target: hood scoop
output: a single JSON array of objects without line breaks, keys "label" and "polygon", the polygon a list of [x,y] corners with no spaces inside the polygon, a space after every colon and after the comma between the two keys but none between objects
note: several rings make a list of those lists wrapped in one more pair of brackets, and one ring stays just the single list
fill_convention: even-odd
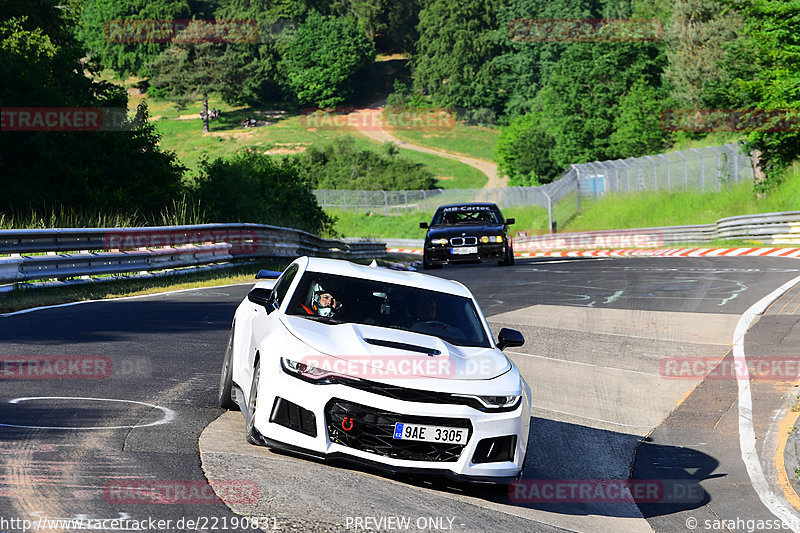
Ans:
[{"label": "hood scoop", "polygon": [[378,339],[364,338],[364,341],[369,344],[379,346],[414,352],[422,353],[433,356],[441,354],[441,351],[437,349],[405,343],[385,340]]}]

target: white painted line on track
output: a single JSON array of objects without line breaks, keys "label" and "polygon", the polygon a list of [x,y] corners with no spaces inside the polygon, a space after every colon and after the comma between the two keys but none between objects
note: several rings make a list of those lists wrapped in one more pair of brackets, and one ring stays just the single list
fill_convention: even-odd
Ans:
[{"label": "white painted line on track", "polygon": [[23,402],[42,400],[67,400],[90,401],[113,402],[131,403],[145,406],[162,411],[163,415],[162,418],[154,422],[144,424],[109,426],[102,427],[98,426],[79,427],[69,426],[44,426],[20,425],[0,423],[1,427],[8,427],[30,429],[63,430],[102,430],[125,429],[134,429],[148,427],[165,424],[174,420],[177,416],[176,412],[171,409],[161,406],[139,401],[120,399],[97,398],[83,397],[72,397],[55,396],[51,397],[25,397],[12,399],[7,403],[16,404]]},{"label": "white painted line on track", "polygon": [[585,362],[561,359],[532,354],[509,350],[505,350],[505,353],[507,353],[540,359],[543,359],[551,361],[592,367],[615,371],[637,374],[650,377],[655,377],[660,378],[662,375],[631,370],[614,367],[603,366]]},{"label": "white painted line on track", "polygon": [[748,372],[744,347],[744,338],[745,334],[758,315],[762,314],[767,307],[795,285],[800,282],[800,275],[778,288],[751,306],[740,318],[735,329],[733,341],[733,352],[735,364],[743,371],[737,375],[738,388],[739,428],[739,435],[741,454],[753,487],[762,502],[772,514],[780,519],[786,524],[792,526],[792,530],[796,532],[800,531],[798,524],[798,516],[773,493],[765,476],[756,449],[756,438],[753,423],[753,410],[749,371]]},{"label": "white painted line on track", "polygon": [[534,407],[534,411],[544,411],[566,415],[573,417],[600,423],[623,427],[638,429],[644,428],[651,429],[651,425],[632,425],[615,422],[603,419],[594,418],[568,412],[539,407]]}]

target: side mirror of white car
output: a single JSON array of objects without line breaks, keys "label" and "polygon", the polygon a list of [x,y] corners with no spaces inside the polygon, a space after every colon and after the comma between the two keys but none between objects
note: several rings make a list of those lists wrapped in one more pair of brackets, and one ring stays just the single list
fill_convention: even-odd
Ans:
[{"label": "side mirror of white car", "polygon": [[248,300],[251,302],[264,307],[268,313],[272,312],[275,308],[271,300],[272,290],[263,288],[254,288],[248,294]]},{"label": "side mirror of white car", "polygon": [[498,334],[497,349],[503,350],[507,347],[515,347],[522,346],[525,342],[523,334],[516,330],[508,328],[502,328]]}]

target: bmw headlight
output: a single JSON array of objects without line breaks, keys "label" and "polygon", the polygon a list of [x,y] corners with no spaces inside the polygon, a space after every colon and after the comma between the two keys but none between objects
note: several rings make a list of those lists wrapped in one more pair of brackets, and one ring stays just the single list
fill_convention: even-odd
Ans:
[{"label": "bmw headlight", "polygon": [[510,410],[516,408],[521,400],[521,395],[490,396],[459,394],[452,394],[455,396],[477,400],[487,411],[498,410]]},{"label": "bmw headlight", "polygon": [[492,236],[482,236],[481,238],[481,242],[484,243],[502,243],[503,239],[501,235],[496,235]]},{"label": "bmw headlight", "polygon": [[449,240],[442,238],[438,239],[433,239],[431,240],[431,244],[436,245],[445,245],[449,242],[447,241]]}]

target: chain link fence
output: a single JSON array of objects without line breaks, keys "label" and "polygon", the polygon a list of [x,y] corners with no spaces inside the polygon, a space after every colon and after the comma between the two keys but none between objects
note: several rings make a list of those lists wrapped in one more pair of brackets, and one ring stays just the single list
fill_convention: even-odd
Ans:
[{"label": "chain link fence", "polygon": [[537,206],[547,209],[551,232],[581,211],[581,202],[598,198],[610,193],[627,193],[651,191],[678,191],[682,190],[719,191],[730,184],[753,178],[750,156],[743,155],[738,144],[721,145],[621,160],[599,161],[574,165],[558,179],[549,184],[533,187],[512,187],[481,189],[448,189],[385,191],[349,190],[314,190],[318,203],[325,209],[381,214],[388,216],[417,211],[429,212],[444,204],[467,202],[492,202],[503,208],[526,206]]},{"label": "chain link fence", "polygon": [[729,184],[752,179],[753,175],[750,157],[741,153],[740,148],[737,144],[727,144],[722,146],[708,147],[628,159],[596,162],[573,165],[573,169],[578,172],[581,185],[581,194],[586,197],[600,197],[607,193],[626,193],[650,191],[666,191],[670,192],[683,190],[720,191]]}]

